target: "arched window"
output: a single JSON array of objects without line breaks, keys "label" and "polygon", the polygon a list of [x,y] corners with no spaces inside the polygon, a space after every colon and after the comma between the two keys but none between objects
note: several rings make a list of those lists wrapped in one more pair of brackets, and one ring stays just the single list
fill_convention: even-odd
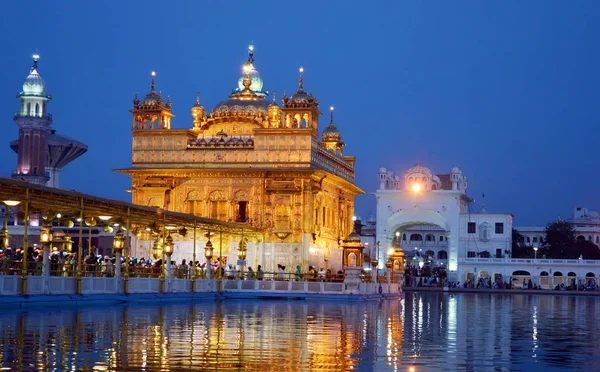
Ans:
[{"label": "arched window", "polygon": [[410,239],[410,241],[422,241],[423,239],[422,235],[418,234],[411,234]]},{"label": "arched window", "polygon": [[446,240],[444,236],[442,235],[440,236],[439,237],[439,241],[442,242]]},{"label": "arched window", "polygon": [[27,103],[27,115],[31,115],[31,103]]},{"label": "arched window", "polygon": [[527,243],[530,243],[531,241],[530,237],[527,237],[526,239]]},{"label": "arched window", "polygon": [[436,184],[432,184],[432,185],[431,189],[434,190],[438,189],[437,188]]},{"label": "arched window", "polygon": [[537,243],[538,239],[537,237],[533,237],[533,243]]},{"label": "arched window", "polygon": [[588,236],[588,240],[591,241],[592,240],[592,236],[590,236],[592,235]]},{"label": "arched window", "polygon": [[405,233],[404,233],[402,237],[402,240],[405,241],[407,240],[407,237]]},{"label": "arched window", "polygon": [[578,243],[579,242],[585,241],[585,237],[583,235],[579,235],[579,237],[578,235],[576,239]]},{"label": "arched window", "polygon": [[435,257],[435,252],[431,250],[429,250],[425,252],[426,256],[434,258],[432,257]]},{"label": "arched window", "polygon": [[435,237],[431,234],[427,234],[426,237],[426,241],[433,242],[435,241]]},{"label": "arched window", "polygon": [[39,103],[36,103],[35,108],[35,115],[38,116],[39,116],[40,112],[39,114]]},{"label": "arched window", "polygon": [[598,236],[597,235],[595,240],[596,244],[600,243],[600,237]]},{"label": "arched window", "polygon": [[444,250],[440,250],[437,255],[438,259],[445,259],[449,258],[447,256],[447,252]]}]

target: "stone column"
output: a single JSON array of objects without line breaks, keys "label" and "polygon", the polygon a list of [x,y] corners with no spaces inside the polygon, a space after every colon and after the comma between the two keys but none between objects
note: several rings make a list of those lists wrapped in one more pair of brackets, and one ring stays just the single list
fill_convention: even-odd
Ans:
[{"label": "stone column", "polygon": [[116,251],[115,256],[116,260],[115,265],[115,278],[117,287],[117,291],[118,293],[122,293],[122,289],[123,289],[121,281],[122,276],[121,273],[121,253]]},{"label": "stone column", "polygon": [[50,270],[49,259],[50,249],[49,245],[45,245],[43,248],[43,290],[44,294],[49,294],[49,286]]},{"label": "stone column", "polygon": [[169,256],[167,256],[166,261],[166,288],[165,292],[167,292],[167,293],[171,291],[171,257]]}]

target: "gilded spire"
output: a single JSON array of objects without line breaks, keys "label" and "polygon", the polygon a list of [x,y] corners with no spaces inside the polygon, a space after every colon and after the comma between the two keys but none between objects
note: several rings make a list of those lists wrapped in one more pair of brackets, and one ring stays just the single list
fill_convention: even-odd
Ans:
[{"label": "gilded spire", "polygon": [[303,67],[300,67],[299,72],[300,72],[299,83],[299,91],[302,91],[303,89],[303,74],[304,70]]},{"label": "gilded spire", "polygon": [[277,92],[275,91],[273,91],[273,99],[271,105],[277,105],[276,100],[276,96]]},{"label": "gilded spire", "polygon": [[253,42],[251,42],[248,47],[248,52],[249,56],[248,59],[248,63],[252,64],[254,61],[253,57],[254,51],[254,47]]},{"label": "gilded spire", "polygon": [[199,92],[197,92],[196,103],[197,106],[200,106],[200,99]]},{"label": "gilded spire", "polygon": [[37,64],[39,59],[39,55],[36,50],[34,54],[33,55],[33,64],[32,69],[34,69],[34,70],[38,68],[38,66]]},{"label": "gilded spire", "polygon": [[156,74],[155,71],[152,71],[151,74],[152,78],[151,79],[151,92],[155,92],[155,78]]},{"label": "gilded spire", "polygon": [[244,74],[245,72],[245,77],[243,81],[244,91],[244,92],[248,92],[250,91],[250,87],[252,83],[250,77],[250,73],[252,69],[252,65],[248,62],[243,66]]},{"label": "gilded spire", "polygon": [[333,116],[334,108],[332,105],[330,108],[330,125],[332,126],[334,125],[334,121]]}]

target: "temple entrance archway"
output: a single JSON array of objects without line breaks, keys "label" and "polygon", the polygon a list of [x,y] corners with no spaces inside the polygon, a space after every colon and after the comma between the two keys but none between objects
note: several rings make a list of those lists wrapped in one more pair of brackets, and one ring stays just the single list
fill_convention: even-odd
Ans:
[{"label": "temple entrance archway", "polygon": [[[396,243],[396,239],[406,236],[412,237],[408,240],[400,240],[400,245],[406,255],[406,266],[415,268],[430,264],[437,265],[435,261],[436,253],[429,248],[436,243],[435,239],[415,239],[416,236],[420,237],[427,236],[427,234],[413,233],[407,230],[414,227],[427,226],[435,226],[441,228],[445,237],[444,252],[444,256],[450,258],[446,269],[450,268],[456,270],[456,254],[454,253],[453,261],[450,247],[457,245],[457,233],[452,235],[450,231],[448,221],[437,211],[416,207],[408,209],[403,209],[395,212],[388,218],[385,225],[382,230],[378,230],[378,238],[380,242],[379,261],[382,268],[388,258],[388,250]],[[433,260],[428,260],[430,255]],[[450,251],[450,254],[445,253]]]}]

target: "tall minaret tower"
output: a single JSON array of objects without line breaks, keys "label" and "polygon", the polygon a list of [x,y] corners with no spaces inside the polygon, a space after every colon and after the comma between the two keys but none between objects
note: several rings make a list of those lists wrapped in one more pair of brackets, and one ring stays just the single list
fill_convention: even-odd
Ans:
[{"label": "tall minaret tower", "polygon": [[39,55],[35,54],[33,58],[33,65],[23,84],[22,91],[16,96],[21,102],[21,110],[15,113],[14,120],[19,127],[18,154],[17,170],[13,172],[12,177],[18,179],[32,183],[44,185],[50,178],[46,171],[47,157],[47,137],[53,117],[47,112],[47,102],[51,100],[51,96],[47,94],[44,80],[37,70]]},{"label": "tall minaret tower", "polygon": [[23,85],[22,90],[17,96],[21,103],[21,110],[14,115],[14,119],[19,127],[19,139],[10,143],[11,148],[18,154],[17,170],[13,172],[13,178],[36,184],[40,184],[52,187],[59,187],[61,169],[87,151],[87,145],[68,137],[60,135],[51,127],[52,117],[47,111],[47,102],[51,100],[51,96],[47,94],[44,80],[37,70],[38,55],[36,53],[33,66]]}]

